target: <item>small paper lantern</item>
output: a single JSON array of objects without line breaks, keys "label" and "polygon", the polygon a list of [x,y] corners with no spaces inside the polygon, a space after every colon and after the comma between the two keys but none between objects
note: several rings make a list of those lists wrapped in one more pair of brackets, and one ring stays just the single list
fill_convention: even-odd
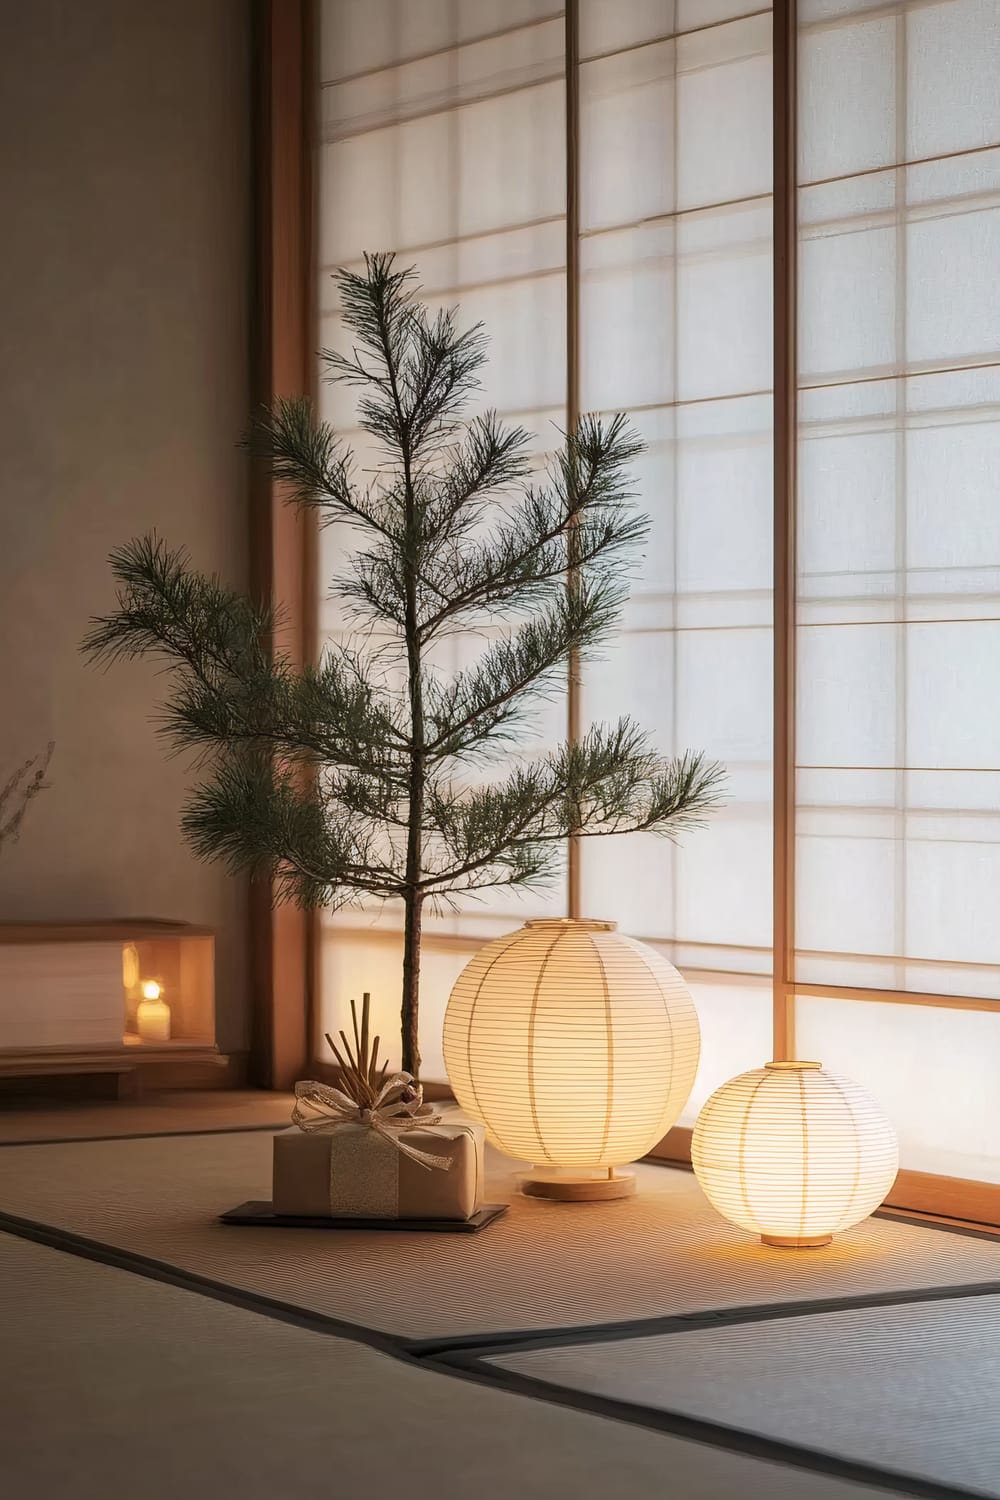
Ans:
[{"label": "small paper lantern", "polygon": [[463,1110],[484,1124],[489,1140],[505,1153],[541,1168],[521,1185],[532,1196],[578,1199],[621,1197],[635,1190],[633,1174],[616,1174],[614,1168],[643,1156],[676,1121],[695,1081],[700,1045],[698,1022],[689,993],[675,968],[651,947],[617,933],[612,921],[531,920],[516,932],[488,942],[465,967],[451,994],[444,1023],[444,1055],[450,1083]]},{"label": "small paper lantern", "polygon": [[834,1234],[857,1223],[878,1207],[890,1189],[898,1169],[898,1146],[893,1128],[875,1101],[854,1082],[824,1070],[815,1062],[773,1062],[732,1079],[715,1092],[704,1105],[693,1131],[691,1154],[694,1171],[708,1199],[724,1218],[761,1236],[764,1243],[784,1247],[810,1247],[828,1244]]}]

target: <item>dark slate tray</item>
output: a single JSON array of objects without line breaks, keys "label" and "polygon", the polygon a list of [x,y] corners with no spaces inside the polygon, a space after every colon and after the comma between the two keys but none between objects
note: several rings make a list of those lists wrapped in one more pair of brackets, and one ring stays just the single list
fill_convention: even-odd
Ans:
[{"label": "dark slate tray", "polygon": [[468,1220],[325,1217],[281,1215],[273,1212],[271,1202],[264,1200],[250,1200],[220,1215],[219,1222],[234,1225],[249,1225],[258,1227],[307,1228],[329,1230],[368,1230],[409,1231],[476,1234],[506,1212],[509,1204],[486,1205]]}]

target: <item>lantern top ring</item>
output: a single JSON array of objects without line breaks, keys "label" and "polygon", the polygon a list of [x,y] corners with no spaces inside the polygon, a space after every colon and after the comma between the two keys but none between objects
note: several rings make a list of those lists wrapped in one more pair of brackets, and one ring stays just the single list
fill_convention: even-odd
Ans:
[{"label": "lantern top ring", "polygon": [[564,929],[571,928],[579,930],[608,931],[615,931],[618,924],[614,921],[598,919],[560,918],[542,918],[540,919],[530,919],[525,922],[525,927],[533,929]]},{"label": "lantern top ring", "polygon": [[820,1070],[822,1066],[820,1062],[800,1060],[787,1060],[777,1061],[771,1060],[764,1065],[767,1070],[776,1071],[789,1071]]}]

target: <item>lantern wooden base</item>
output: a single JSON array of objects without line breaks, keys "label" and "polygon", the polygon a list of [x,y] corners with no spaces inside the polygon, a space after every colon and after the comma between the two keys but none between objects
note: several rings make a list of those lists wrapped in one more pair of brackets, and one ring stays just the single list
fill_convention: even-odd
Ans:
[{"label": "lantern wooden base", "polygon": [[798,1237],[775,1236],[762,1234],[761,1239],[763,1244],[780,1248],[816,1248],[828,1245],[832,1242],[833,1235],[808,1236]]},{"label": "lantern wooden base", "polygon": [[584,1202],[616,1200],[633,1196],[636,1191],[635,1173],[629,1171],[621,1172],[613,1171],[605,1176],[583,1175],[577,1176],[558,1174],[525,1175],[519,1178],[519,1186],[522,1193],[527,1196],[562,1202]]}]

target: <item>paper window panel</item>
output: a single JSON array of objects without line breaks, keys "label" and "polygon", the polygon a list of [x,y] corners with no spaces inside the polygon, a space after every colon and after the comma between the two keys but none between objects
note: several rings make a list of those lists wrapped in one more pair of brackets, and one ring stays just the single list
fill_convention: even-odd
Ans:
[{"label": "paper window panel", "polygon": [[[905,718],[908,762],[916,766],[936,768],[967,767],[976,770],[992,770],[1000,758],[1000,695],[997,691],[997,664],[1000,659],[1000,621],[994,620],[912,624],[907,631],[907,660]],[[1000,600],[993,600],[994,614]]]},{"label": "paper window panel", "polygon": [[581,398],[586,409],[599,411],[665,405],[675,400],[677,292],[674,261],[675,222],[669,220],[583,238],[579,250],[581,319],[580,342]]},{"label": "paper window panel", "polygon": [[727,764],[728,803],[713,816],[711,837],[691,834],[677,846],[646,836],[630,836],[593,847],[585,843],[581,852],[584,907],[590,913],[613,919],[637,936],[675,939],[690,944],[770,949],[771,934],[770,631],[760,629],[740,631],[712,630],[626,634],[604,662],[587,669],[582,699],[584,722],[631,712],[666,753],[706,744]]},{"label": "paper window panel", "polygon": [[[888,8],[886,0],[797,0],[797,13],[800,35],[808,28],[820,23],[852,25],[868,11],[884,11]],[[905,6],[910,0],[887,0],[889,5]]]},{"label": "paper window panel", "polygon": [[[800,442],[798,518],[796,977],[816,983],[987,997],[1000,995],[994,913],[1000,891],[1000,831],[994,811],[1000,719],[993,690],[1000,596],[1000,534],[995,499],[1000,471],[1000,299],[989,266],[997,257],[998,154],[1000,97],[992,54],[999,38],[995,8],[958,0],[863,14],[864,8],[806,0],[800,11],[800,286]],[[843,179],[810,187],[808,179],[836,174]],[[842,1010],[845,1028],[859,1007]],[[981,81],[992,67],[989,98]]]},{"label": "paper window panel", "polygon": [[1000,516],[994,498],[1000,487],[1000,367],[947,372],[804,392],[800,405],[799,511],[800,619],[811,623],[844,616],[852,601],[885,599],[889,610],[906,574],[906,618],[996,613],[993,601],[1000,589]]},{"label": "paper window panel", "polygon": [[771,713],[770,555],[764,540],[770,526],[770,400],[757,400],[707,404],[639,415],[638,426],[650,445],[637,473],[638,487],[654,514],[654,531],[625,616],[625,630],[584,673],[581,705],[585,721],[631,714],[667,752],[705,744],[728,765],[730,800],[712,820],[711,836],[686,838],[678,848],[652,838],[632,837],[582,849],[583,895],[585,910],[615,919],[637,935],[722,946],[713,963],[747,965],[747,947],[770,957]]},{"label": "paper window panel", "polygon": [[564,29],[559,20],[525,31],[507,31],[501,36],[432,55],[420,60],[324,87],[322,97],[322,131],[326,141],[349,138],[406,120],[424,118],[442,110],[492,99],[533,86],[562,80]]},{"label": "paper window panel", "polygon": [[677,208],[683,210],[721,204],[769,194],[771,185],[771,16],[764,14],[680,36],[676,44],[677,96]]},{"label": "paper window panel", "polygon": [[[944,366],[990,363],[1000,350],[1000,293],[989,270],[1000,252],[1000,151],[988,151],[841,182],[803,188],[799,195],[801,234],[799,296],[800,378],[805,385],[858,375],[893,374]],[[947,281],[947,296],[940,295],[943,275]]]},{"label": "paper window panel", "polygon": [[[702,948],[749,950],[770,954],[771,864],[771,807],[765,767],[763,775],[756,766],[736,767],[729,765],[729,803],[712,818],[714,838],[709,849],[707,840],[691,834],[678,850],[674,866],[677,889],[675,935]],[[728,970],[758,969],[758,962],[747,963],[743,954],[730,960],[716,958],[717,967]]]},{"label": "paper window panel", "polygon": [[911,5],[906,12],[906,154],[909,161],[1000,144],[1000,15],[993,0],[938,0],[937,4]]},{"label": "paper window panel", "polygon": [[895,766],[897,743],[897,704],[903,683],[899,658],[903,643],[899,628],[888,625],[850,625],[818,626],[800,629],[798,642],[797,723],[797,754],[801,766]]},{"label": "paper window panel", "polygon": [[858,374],[893,373],[901,357],[898,321],[899,266],[897,261],[898,235],[892,223],[847,220],[814,229],[810,221],[818,210],[808,202],[826,189],[813,189],[800,195],[808,225],[799,245],[799,296],[798,315],[800,380],[806,385],[821,381],[842,380]]},{"label": "paper window panel", "polygon": [[675,151],[676,43],[670,40],[582,64],[579,72],[580,150],[580,224],[583,233],[606,227],[625,225],[674,211],[677,164]]},{"label": "paper window panel", "polygon": [[769,8],[751,0],[677,0],[677,31],[682,32],[695,32],[717,27],[720,23],[748,18],[756,20],[760,11]]},{"label": "paper window panel", "polygon": [[461,0],[461,4],[442,4],[442,0],[322,0],[320,40],[320,73],[324,84],[335,83],[361,73],[392,68],[437,51],[487,38],[494,34],[559,18],[563,8],[549,0]]},{"label": "paper window panel", "polygon": [[841,177],[886,166],[896,159],[897,117],[895,105],[897,17],[892,14],[858,15],[853,24],[810,26],[807,18],[814,7],[807,6],[804,18],[800,4],[798,152],[798,177],[803,184]]},{"label": "paper window panel", "polygon": [[[800,428],[798,546],[800,573],[800,603],[838,602],[847,594],[869,598],[892,590],[895,584],[897,499],[896,470],[898,443],[895,428],[885,423],[804,424]],[[809,614],[823,615],[819,606]]]},{"label": "paper window panel", "polygon": [[[993,683],[1000,625],[972,621],[802,631],[799,654],[799,761],[797,825],[797,976],[827,982],[862,983],[848,972],[858,954],[947,964],[954,972],[947,977],[900,971],[872,982],[893,987],[978,995],[997,991],[996,979],[974,966],[1000,962],[1000,938],[994,916],[1000,896],[1000,825],[988,792],[1000,790],[995,764],[1000,720]],[[814,950],[830,955],[821,975],[806,957]]]},{"label": "paper window panel", "polygon": [[[905,357],[918,365],[996,361],[1000,356],[1000,291],[994,269],[1000,260],[1000,176],[996,178],[990,207],[978,210],[941,208],[940,217],[922,217],[910,223],[907,234],[906,259],[906,287],[907,307]],[[947,295],[942,295],[942,268],[947,267]]]},{"label": "paper window panel", "polygon": [[902,1168],[984,1180],[1000,1181],[1000,1113],[996,1106],[996,1079],[1000,1070],[1000,1017],[989,1011],[961,1011],[895,1003],[856,1003],[803,996],[797,998],[797,1033],[800,1052],[847,1076],[869,1091],[891,1119],[899,1135]]},{"label": "paper window panel", "polygon": [[993,0],[943,0],[887,6],[875,0],[799,0],[799,176],[802,183],[849,175],[899,162],[910,162],[979,149],[1000,143],[1000,23]]},{"label": "paper window panel", "polygon": [[320,159],[319,264],[328,268],[360,257],[366,249],[389,246],[402,249],[505,229],[563,215],[565,202],[564,85],[561,79],[499,95],[459,108],[443,108],[425,116],[324,144]]},{"label": "paper window panel", "polygon": [[[769,395],[726,401],[712,401],[678,408],[676,542],[677,587],[683,622],[721,624],[719,594],[727,596],[726,617],[731,624],[770,624],[772,483],[771,402]],[[694,599],[701,595],[706,615],[694,614]]]},{"label": "paper window panel", "polygon": [[[582,674],[582,720],[635,716],[666,754],[699,747],[727,762],[730,796],[706,835],[691,834],[678,847],[644,834],[580,847],[583,913],[615,919],[625,930],[660,943],[682,969],[767,973],[770,964],[771,756],[771,208],[765,197],[770,187],[770,18],[714,26],[742,8],[722,6],[709,31],[704,7],[686,8],[685,23],[706,28],[581,67],[581,177],[586,229],[581,244],[581,403],[584,409],[628,409],[648,448],[636,467],[638,500],[651,515],[652,531],[616,643]],[[730,1062],[707,1036],[702,1065],[717,1086]],[[639,157],[616,173],[608,122],[618,143],[642,142]]]},{"label": "paper window panel", "polygon": [[637,50],[680,34],[716,27],[720,23],[747,18],[763,8],[751,0],[626,0],[579,0],[580,56],[584,61],[607,54]]},{"label": "paper window panel", "polygon": [[643,48],[654,42],[673,36],[677,30],[677,0],[632,0],[624,8],[619,0],[578,0],[579,14],[579,44],[581,60],[586,60],[601,54]]},{"label": "paper window panel", "polygon": [[744,204],[678,216],[676,223],[678,268],[677,277],[677,399],[683,402],[763,393],[771,389],[772,365],[771,203],[755,201]]},{"label": "paper window panel", "polygon": [[685,980],[697,1010],[702,1036],[702,1045],[698,1073],[690,1096],[678,1122],[681,1127],[692,1127],[702,1106],[712,1093],[730,1078],[745,1070],[748,1060],[770,1056],[772,1020],[770,979],[746,977],[728,979],[724,976],[703,976],[688,970]]}]

